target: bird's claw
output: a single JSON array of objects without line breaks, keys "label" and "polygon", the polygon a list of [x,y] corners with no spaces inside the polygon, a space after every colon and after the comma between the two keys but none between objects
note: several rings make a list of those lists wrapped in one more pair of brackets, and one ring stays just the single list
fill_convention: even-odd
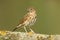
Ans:
[{"label": "bird's claw", "polygon": [[35,33],[31,31],[29,32],[27,32],[27,36],[31,36],[32,38],[32,35]]}]

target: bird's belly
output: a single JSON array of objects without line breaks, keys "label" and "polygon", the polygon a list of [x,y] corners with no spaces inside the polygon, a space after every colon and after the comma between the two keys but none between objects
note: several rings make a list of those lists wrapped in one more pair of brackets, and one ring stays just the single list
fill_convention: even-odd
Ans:
[{"label": "bird's belly", "polygon": [[36,19],[34,18],[29,22],[29,26],[34,24],[36,21]]},{"label": "bird's belly", "polygon": [[28,18],[24,23],[25,26],[30,26],[34,24],[36,20],[37,19],[33,16],[32,16],[28,17]]},{"label": "bird's belly", "polygon": [[34,24],[36,20],[37,19],[33,18],[28,21],[25,21],[24,24],[26,26],[30,26]]}]

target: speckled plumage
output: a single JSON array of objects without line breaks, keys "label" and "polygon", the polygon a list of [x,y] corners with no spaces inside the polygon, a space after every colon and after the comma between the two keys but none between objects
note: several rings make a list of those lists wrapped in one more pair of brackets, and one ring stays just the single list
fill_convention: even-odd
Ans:
[{"label": "speckled plumage", "polygon": [[14,29],[12,30],[14,31],[23,25],[24,26],[24,30],[27,31],[26,28],[26,26],[30,26],[34,24],[36,22],[36,18],[37,14],[36,16],[36,10],[33,8],[28,8],[27,10],[28,12],[21,20],[18,26]]}]

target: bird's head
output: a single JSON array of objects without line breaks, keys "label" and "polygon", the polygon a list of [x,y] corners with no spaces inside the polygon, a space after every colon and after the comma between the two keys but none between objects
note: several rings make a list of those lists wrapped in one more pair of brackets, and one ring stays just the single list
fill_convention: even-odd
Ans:
[{"label": "bird's head", "polygon": [[26,11],[33,13],[31,12],[36,12],[36,10],[34,8],[30,7],[26,9],[28,10]]}]

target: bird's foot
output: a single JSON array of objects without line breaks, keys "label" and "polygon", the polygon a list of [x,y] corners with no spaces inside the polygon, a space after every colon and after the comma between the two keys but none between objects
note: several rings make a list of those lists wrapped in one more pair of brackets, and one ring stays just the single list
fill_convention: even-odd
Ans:
[{"label": "bird's foot", "polygon": [[27,36],[33,37],[31,36],[35,33],[31,31],[29,32],[27,32]]}]

